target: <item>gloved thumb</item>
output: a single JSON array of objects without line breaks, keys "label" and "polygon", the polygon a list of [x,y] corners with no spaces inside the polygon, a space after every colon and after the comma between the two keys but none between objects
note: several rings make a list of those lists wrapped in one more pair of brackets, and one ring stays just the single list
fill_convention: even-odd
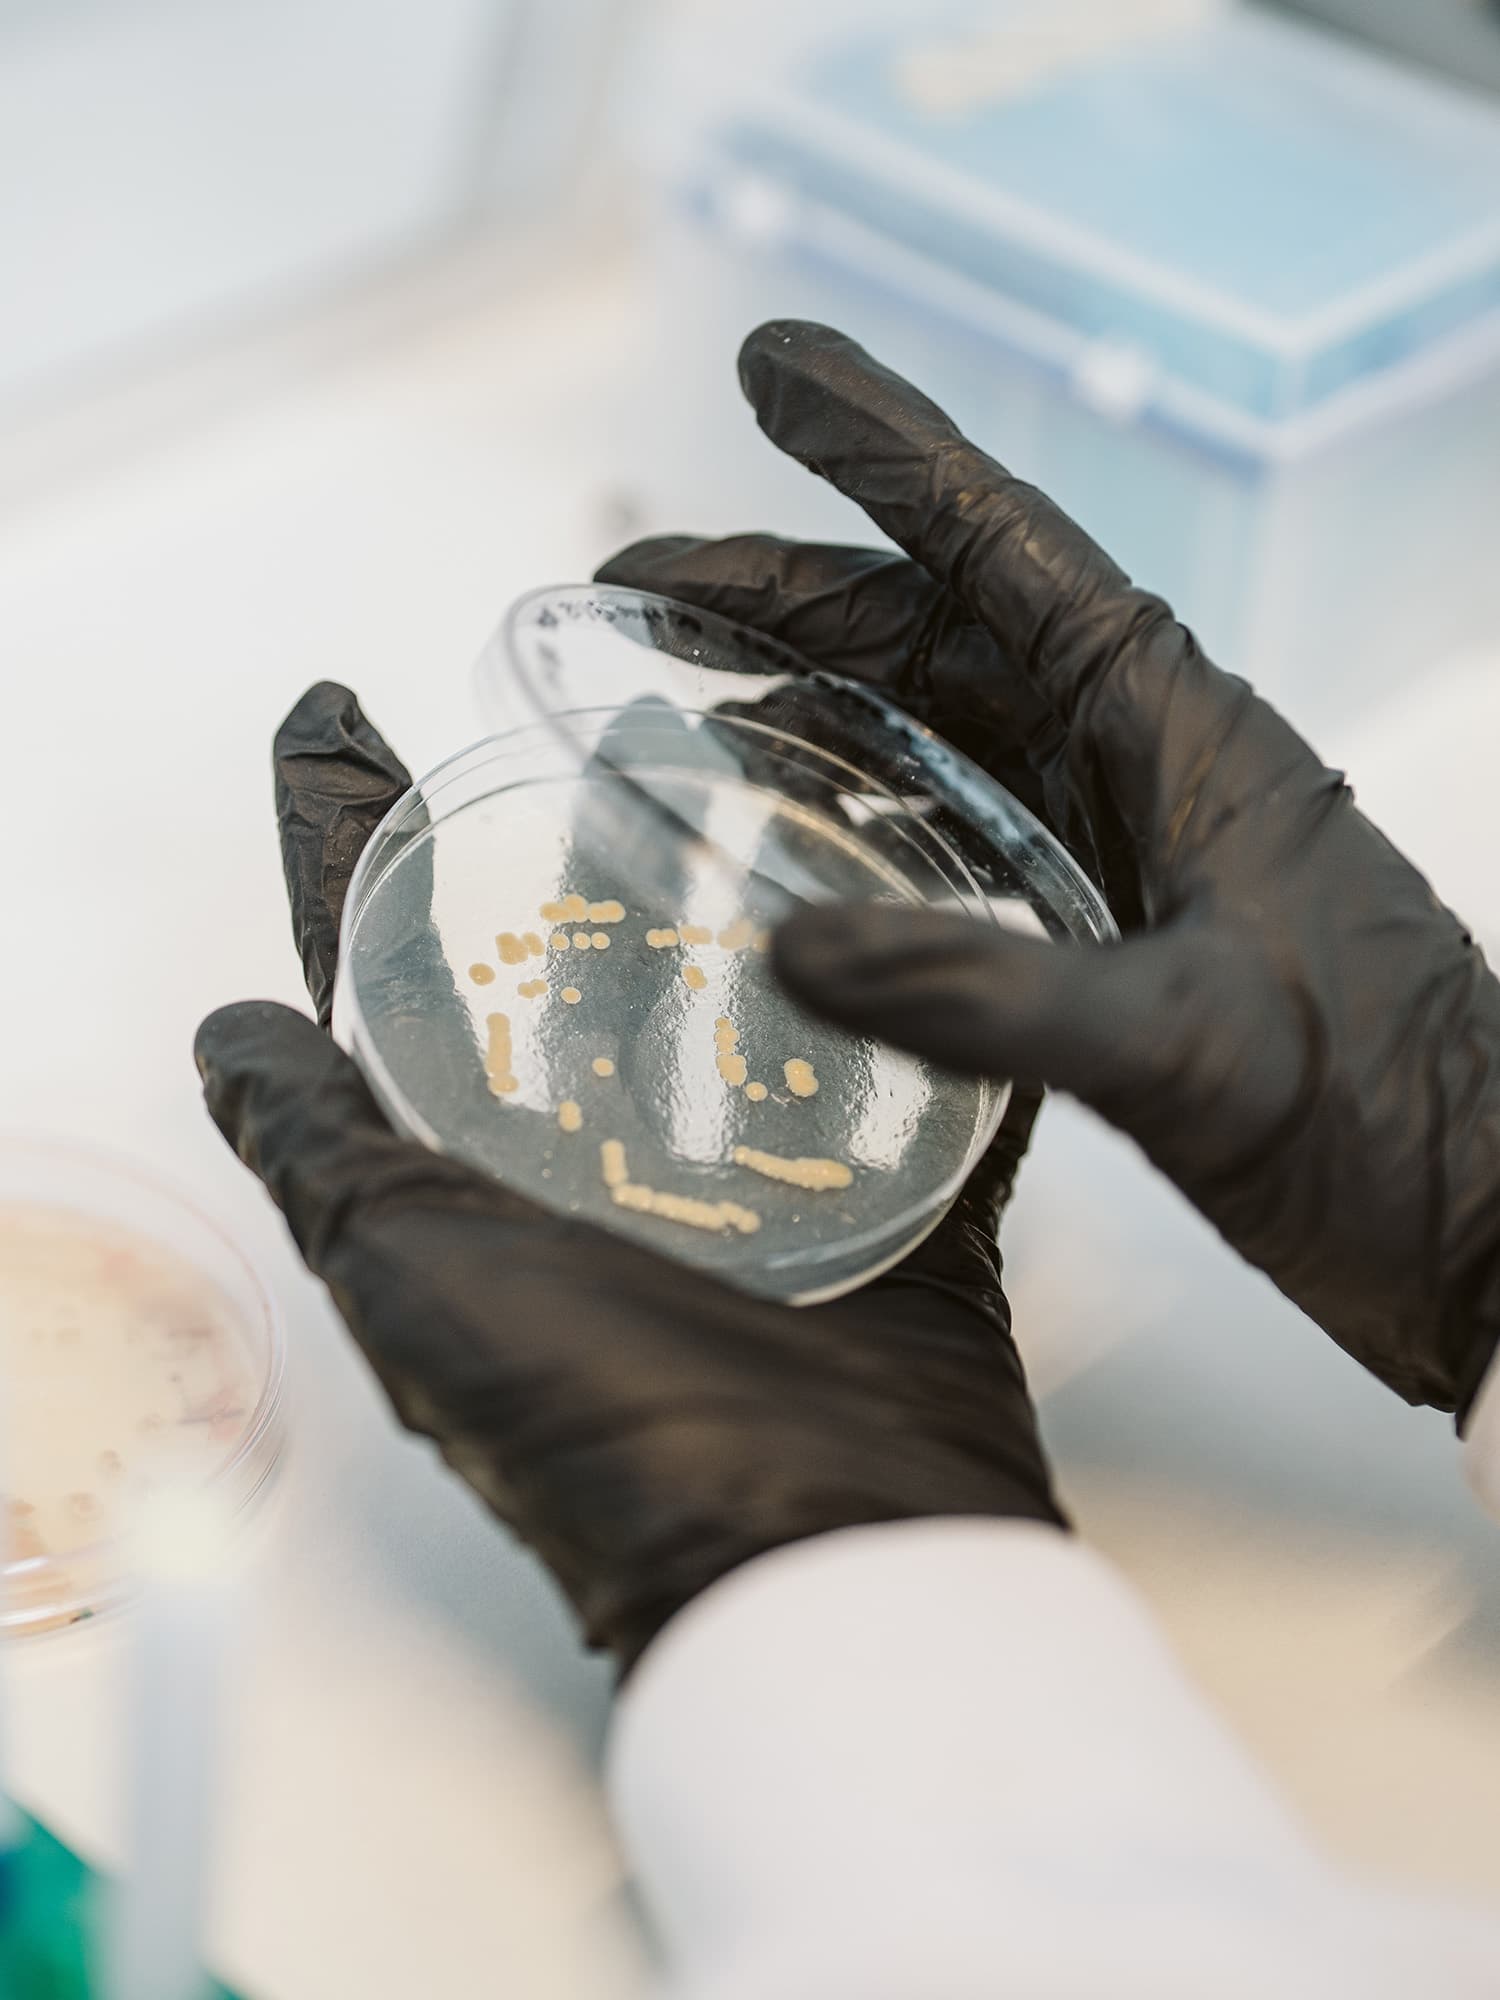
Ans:
[{"label": "gloved thumb", "polygon": [[1150,1084],[1172,1036],[1169,1021],[1192,997],[1184,993],[1183,960],[1168,932],[1108,947],[1052,944],[963,917],[882,904],[806,909],[777,930],[772,945],[775,972],[794,996],[825,1017],[961,1072],[992,1075],[1061,1089],[1105,1111]]},{"label": "gloved thumb", "polygon": [[[280,1206],[309,1268],[327,1279],[344,1235],[362,1215],[403,1202],[410,1206],[446,1200],[458,1204],[488,1199],[488,1186],[461,1164],[401,1138],[392,1130],[356,1066],[332,1038],[295,1010],[270,1002],[243,1002],[216,1010],[199,1028],[194,1051],[209,1112],[223,1135]],[[493,1199],[497,1210],[506,1198],[497,1187]]]}]

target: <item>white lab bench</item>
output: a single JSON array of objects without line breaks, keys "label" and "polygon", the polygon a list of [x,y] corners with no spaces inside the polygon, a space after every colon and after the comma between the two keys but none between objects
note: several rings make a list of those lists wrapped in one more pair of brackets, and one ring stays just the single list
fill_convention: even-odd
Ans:
[{"label": "white lab bench", "polygon": [[[235,996],[303,1000],[284,904],[271,806],[269,734],[304,685],[324,675],[348,681],[415,771],[476,734],[464,668],[507,600],[534,583],[582,575],[619,534],[608,518],[614,433],[639,322],[630,282],[612,271],[525,285],[526,309],[508,311],[502,288],[442,321],[415,319],[400,338],[308,346],[217,377],[212,415],[136,418],[128,406],[70,433],[58,463],[35,438],[0,485],[0,729],[9,767],[2,1124],[126,1149],[193,1188],[249,1245],[285,1307],[291,1353],[291,1448],[277,1489],[243,1545],[254,1606],[229,1725],[212,1939],[218,1967],[260,2000],[403,2000],[437,1994],[624,2000],[646,1986],[593,1770],[609,1701],[606,1670],[584,1659],[551,1587],[425,1447],[402,1437],[330,1308],[203,1113],[189,1049],[200,1016]],[[1142,1582],[1192,1665],[1335,1846],[1396,1873],[1500,1895],[1500,1633],[1492,1540],[1468,1516],[1442,1423],[1407,1416],[1226,1256],[1120,1143],[1061,1105],[1050,1110],[1008,1234],[1017,1313],[1068,1493],[1084,1526]],[[126,1619],[9,1647],[4,1664],[18,1790],[61,1834],[107,1858],[116,1840],[121,1669]],[[1412,808],[1411,762],[1439,797],[1453,721],[1494,705],[1486,676],[1455,681],[1425,740],[1411,710],[1365,742],[1377,810]]]},{"label": "white lab bench", "polygon": [[[225,401],[211,420],[159,421],[129,449],[51,479],[31,439],[31,480],[0,515],[0,728],[12,765],[0,1126],[124,1149],[174,1178],[242,1235],[285,1308],[290,1351],[290,1448],[280,1481],[245,1544],[253,1609],[229,1726],[212,1940],[220,1969],[260,2000],[399,2000],[438,1994],[613,2000],[639,1991],[638,1958],[619,1906],[620,1874],[591,1772],[609,1701],[607,1670],[583,1657],[552,1587],[425,1446],[406,1439],[262,1195],[207,1121],[190,1055],[195,1022],[223,1000],[263,994],[305,1005],[284,904],[271,803],[269,740],[276,721],[311,679],[345,678],[417,770],[474,735],[465,668],[506,602],[536,580],[581,575],[605,544],[586,470],[631,307],[618,285],[558,289],[523,317],[495,304],[364,354],[346,338],[337,364],[295,350],[215,377]],[[121,1667],[129,1620],[107,1620],[5,1649],[9,1734],[22,1799],[91,1854],[108,1856],[116,1838]]]}]

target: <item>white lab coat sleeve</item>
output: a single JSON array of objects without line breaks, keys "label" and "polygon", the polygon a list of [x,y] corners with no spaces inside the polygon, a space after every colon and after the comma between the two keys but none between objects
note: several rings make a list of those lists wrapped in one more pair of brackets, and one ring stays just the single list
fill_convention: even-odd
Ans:
[{"label": "white lab coat sleeve", "polygon": [[903,1523],[835,1533],[764,1556],[724,1579],[670,1623],[643,1659],[618,1706],[608,1776],[619,1831],[664,1951],[672,2000],[1216,2000],[1457,1999],[1500,1992],[1500,1927],[1464,1912],[1412,1906],[1350,1884],[1318,1854],[1178,1668],[1135,1595],[1105,1562],[1062,1533],[1032,1524],[959,1520]]},{"label": "white lab coat sleeve", "polygon": [[1483,1380],[1466,1428],[1465,1455],[1469,1480],[1481,1503],[1496,1520],[1500,1522],[1500,1352],[1496,1354]]}]

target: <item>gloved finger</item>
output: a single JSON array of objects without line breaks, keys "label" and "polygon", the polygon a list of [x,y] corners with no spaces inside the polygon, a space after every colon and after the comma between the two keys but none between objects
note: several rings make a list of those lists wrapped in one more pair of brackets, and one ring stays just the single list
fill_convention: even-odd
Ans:
[{"label": "gloved finger", "polygon": [[[620,551],[597,571],[596,581],[656,592],[750,626],[792,647],[814,664],[854,678],[884,684],[923,636],[946,593],[916,562],[889,551],[796,542],[758,533],[713,540],[680,536],[651,538]],[[993,653],[993,640],[971,626],[986,655]]]},{"label": "gloved finger", "polygon": [[762,428],[778,446],[860,504],[876,524],[960,599],[1032,678],[1062,718],[1070,721],[1108,674],[1115,678],[1121,723],[1143,710],[1154,736],[1173,678],[1189,658],[1209,679],[1208,692],[1223,678],[1204,666],[1190,638],[1161,601],[1137,589],[1107,555],[1061,509],[968,441],[940,408],[844,335],[809,322],[771,322],[750,335],[740,353],[740,379]]},{"label": "gloved finger", "polygon": [[218,1010],[201,1023],[194,1051],[210,1116],[246,1166],[259,1177],[282,1210],[305,1260],[317,1275],[327,1276],[331,1250],[356,1205],[370,1206],[395,1190],[444,1202],[528,1211],[530,1206],[458,1162],[397,1137],[354,1062],[304,1015],[272,1002],[244,1002]]},{"label": "gloved finger", "polygon": [[890,552],[783,540],[764,535],[740,535],[716,541],[677,536],[648,539],[619,552],[596,573],[599,581],[657,592],[752,627],[790,646],[819,668],[880,687],[920,720],[972,756],[1045,820],[1053,818],[1036,773],[1061,734],[1055,717],[1027,678],[1008,661],[990,633],[917,563]]},{"label": "gloved finger", "polygon": [[645,539],[621,551],[598,570],[597,581],[653,591],[753,627],[787,644],[816,666],[884,688],[925,721],[935,712],[982,719],[1004,730],[1019,748],[1035,738],[1050,713],[1032,686],[1008,661],[990,631],[964,610],[955,596],[912,559],[887,552],[748,534],[713,540],[678,536]]},{"label": "gloved finger", "polygon": [[1274,976],[1212,934],[1167,928],[1110,947],[1052,945],[950,916],[883,905],[855,905],[800,914],[777,930],[772,964],[789,989],[808,1006],[851,1029],[877,1036],[957,1071],[1011,1077],[1068,1091],[1131,1133],[1159,1163],[1182,1147],[1193,1147],[1199,1172],[1213,1172],[1217,1143],[1253,1147],[1289,1115],[1306,1080],[1304,1023],[1277,993]]},{"label": "gloved finger", "polygon": [[410,773],[363,713],[353,691],[334,682],[320,682],[307,690],[284,720],[274,740],[275,804],[293,928],[307,983],[321,1026],[331,1019],[340,922],[349,884],[359,858],[381,818],[411,785]]}]

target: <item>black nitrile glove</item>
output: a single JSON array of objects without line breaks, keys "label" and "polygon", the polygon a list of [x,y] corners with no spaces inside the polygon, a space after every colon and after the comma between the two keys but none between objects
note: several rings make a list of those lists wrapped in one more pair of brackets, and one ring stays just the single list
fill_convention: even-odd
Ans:
[{"label": "black nitrile glove", "polygon": [[834,1019],[958,1067],[1032,1079],[1070,1091],[1127,1132],[1233,1244],[1351,1353],[1409,1401],[1465,1412],[1497,1344],[1500,1302],[1500,989],[1470,937],[1421,877],[1356,809],[1350,789],[1246,683],[1214,668],[1164,603],[1140,590],[1057,508],[963,438],[942,411],[840,334],[814,325],[777,322],[752,334],[740,357],[741,381],[769,438],[858,502],[911,558],[750,538],[642,543],[605,565],[601,578],[656,590],[765,629],[823,667],[878,682],[980,759],[1046,818],[1100,882],[1127,937],[1118,947],[1059,949],[960,922],[877,907],[785,926],[775,962],[798,997]]},{"label": "black nitrile glove", "polygon": [[[996,1233],[1037,1103],[1018,1095],[999,1137],[944,1224],[905,1262],[853,1297],[801,1311],[749,1298],[592,1227],[533,1206],[477,1172],[394,1135],[352,1062],[307,1018],[266,1002],[218,1011],[200,1029],[196,1055],[215,1122],[276,1199],[311,1270],[323,1280],[406,1425],[433,1437],[450,1463],[550,1565],[595,1644],[608,1647],[626,1670],[670,1617],[713,1581],[760,1552],[841,1527],[929,1515],[1012,1516],[1061,1526],[1002,1292]],[[327,1019],[342,904],[360,847],[408,777],[346,690],[325,684],[308,691],[276,739],[277,805],[295,929],[319,1015]]]}]

